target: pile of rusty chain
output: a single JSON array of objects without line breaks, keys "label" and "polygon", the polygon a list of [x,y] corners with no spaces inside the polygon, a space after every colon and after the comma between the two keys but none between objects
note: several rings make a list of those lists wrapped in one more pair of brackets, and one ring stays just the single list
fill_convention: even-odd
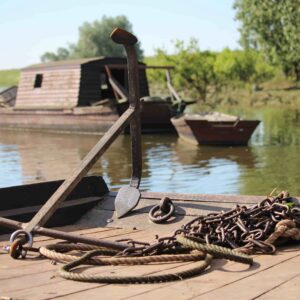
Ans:
[{"label": "pile of rusty chain", "polygon": [[[161,238],[157,237],[157,242],[153,244],[142,243],[134,240],[128,240],[129,247],[123,251],[121,255],[128,256],[153,255],[165,253],[175,253],[188,250],[177,241],[177,235],[183,235],[200,243],[209,244],[235,249],[248,254],[259,253],[274,253],[276,249],[273,243],[276,240],[270,238],[282,222],[289,221],[289,226],[298,230],[294,235],[295,239],[300,240],[299,236],[300,232],[300,208],[295,206],[293,199],[289,196],[287,192],[282,192],[275,197],[270,196],[259,203],[250,207],[238,205],[228,212],[212,213],[206,216],[200,216],[195,218],[176,231],[172,236]],[[276,236],[282,241],[287,240],[282,236]],[[288,238],[294,238],[290,234]]]},{"label": "pile of rusty chain", "polygon": [[[210,214],[206,216],[200,216],[195,218],[176,231],[172,236],[160,238],[153,244],[132,240],[119,240],[128,244],[128,248],[118,253],[114,253],[112,258],[97,258],[98,254],[103,254],[103,250],[97,249],[88,252],[79,258],[61,253],[53,253],[53,249],[59,252],[58,245],[40,248],[41,254],[53,259],[67,262],[67,264],[61,267],[58,272],[60,276],[66,279],[87,282],[114,283],[146,283],[163,282],[182,279],[201,274],[210,264],[213,257],[218,258],[224,258],[248,264],[252,264],[253,259],[242,252],[249,254],[256,253],[274,253],[276,249],[274,243],[279,239],[292,238],[300,241],[300,210],[286,192],[274,197],[269,197],[256,205],[249,207],[238,205],[230,211]],[[72,273],[72,269],[82,264],[114,265],[123,264],[145,264],[153,262],[182,261],[198,260],[200,257],[204,260],[197,262],[195,267],[185,271],[161,275],[131,276],[106,276]],[[65,247],[72,249],[89,250],[83,248],[79,245],[60,245],[61,249],[68,251]],[[190,253],[192,249],[198,250],[196,254]]]}]

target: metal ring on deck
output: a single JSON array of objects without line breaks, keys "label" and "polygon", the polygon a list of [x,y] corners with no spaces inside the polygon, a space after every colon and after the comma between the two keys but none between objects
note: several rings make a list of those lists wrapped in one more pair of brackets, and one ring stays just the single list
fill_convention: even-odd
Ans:
[{"label": "metal ring on deck", "polygon": [[163,197],[159,204],[153,207],[152,208],[149,212],[149,218],[152,222],[160,224],[166,222],[170,217],[174,215],[175,211],[175,207],[173,203],[168,197]]},{"label": "metal ring on deck", "polygon": [[14,231],[10,237],[10,243],[11,243],[21,234],[25,235],[27,238],[26,242],[29,244],[29,247],[32,247],[33,243],[33,238],[32,234],[24,230],[20,230],[22,229]]},{"label": "metal ring on deck", "polygon": [[[11,243],[9,251],[10,255],[15,259],[16,259],[20,256],[22,256],[22,258],[25,258],[28,251],[23,249],[23,245],[26,243],[28,243],[29,247],[32,247],[33,243],[33,238],[32,234],[24,230],[18,230],[14,232],[13,233],[10,237],[10,243]],[[24,235],[26,240],[23,239]],[[19,236],[22,235],[22,237]]]}]

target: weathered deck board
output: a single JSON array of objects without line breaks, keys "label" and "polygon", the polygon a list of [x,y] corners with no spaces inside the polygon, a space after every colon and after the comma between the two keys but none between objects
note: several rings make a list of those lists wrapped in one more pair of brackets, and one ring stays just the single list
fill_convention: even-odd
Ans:
[{"label": "weathered deck board", "polygon": [[268,291],[255,299],[264,300],[280,300],[284,299],[295,300],[299,299],[300,290],[299,285],[300,275],[298,275],[293,278],[279,285],[270,291]]},{"label": "weathered deck board", "polygon": [[[87,297],[93,298],[100,295],[106,299],[138,298],[149,299],[164,297],[174,297],[176,294],[176,299],[188,299],[192,297],[209,297],[209,299],[213,299],[209,294],[222,293],[223,288],[230,294],[233,290],[229,286],[237,284],[246,280],[244,284],[256,285],[256,277],[259,285],[263,280],[265,273],[270,276],[274,275],[274,269],[283,267],[285,271],[289,271],[291,267],[295,266],[295,270],[288,274],[288,279],[292,278],[299,273],[296,267],[299,263],[299,247],[294,247],[293,249],[279,252],[276,256],[256,256],[257,265],[249,269],[243,265],[219,260],[215,261],[213,268],[201,276],[179,282],[149,285],[131,285],[129,289],[127,285],[114,285],[78,283],[58,278],[51,279],[57,267],[52,265],[47,261],[42,263],[43,267],[35,267],[31,269],[32,274],[25,275],[19,261],[9,260],[15,263],[15,273],[18,269],[18,265],[22,272],[17,273],[17,277],[12,279],[5,280],[1,280],[1,287],[5,285],[5,289],[0,288],[0,295],[7,295],[14,297],[25,299],[45,299],[61,297],[76,299]],[[113,268],[120,275],[136,274],[137,271],[141,272],[141,266],[130,267],[121,266]],[[142,267],[143,273],[156,273],[161,270],[161,266],[157,265],[148,267]],[[152,232],[141,232],[132,232],[134,238],[144,237],[146,239],[152,236]],[[93,268],[99,274],[113,270],[108,266],[104,267]],[[276,287],[281,281],[286,279],[283,273],[272,286]],[[168,264],[165,270],[179,266],[183,264]],[[244,299],[253,299],[246,295]],[[41,264],[41,262],[36,262],[36,264]],[[216,299],[220,299],[217,294]],[[249,284],[247,280],[251,280]]]},{"label": "weathered deck board", "polygon": [[[34,270],[32,274],[24,275],[23,272],[18,276],[14,278],[9,278],[9,280],[3,280],[1,281],[4,286],[3,291],[12,295],[20,297],[26,295],[26,297],[30,297],[30,299],[44,299],[40,293],[45,296],[46,300],[52,290],[61,285],[61,288],[56,292],[56,296],[64,295],[70,293],[70,288],[73,292],[76,290],[80,291],[84,288],[85,289],[90,288],[91,284],[81,284],[74,286],[74,282],[69,281],[59,278],[55,278],[48,280],[54,275],[54,269],[57,270],[57,265],[53,270],[53,266],[49,265],[49,260],[46,266],[46,270],[42,269]],[[123,275],[128,274],[128,268],[125,266],[114,267],[114,271],[118,271],[118,274]],[[104,266],[100,268],[92,268],[89,270],[96,271],[98,274],[106,272],[111,270],[112,268],[108,266]],[[135,274],[138,268],[143,275],[145,266],[137,266],[129,268],[130,273]],[[146,268],[151,270],[146,272],[149,273],[156,272],[160,271],[161,267],[160,265],[152,265]],[[177,267],[185,264],[168,264],[167,268]],[[139,233],[140,237],[148,238],[146,233]],[[136,238],[134,234],[137,232],[133,232],[130,236]],[[38,298],[37,298],[33,295],[38,295]],[[95,285],[96,288],[100,285]],[[18,287],[16,290],[16,284]]]},{"label": "weathered deck board", "polygon": [[[185,299],[262,299],[298,299],[300,292],[299,280],[300,246],[296,245],[279,250],[276,255],[268,256],[258,255],[254,257],[256,263],[250,268],[244,265],[223,260],[214,260],[211,268],[201,275],[187,280],[158,284],[124,285],[94,284],[69,281],[54,276],[59,265],[53,265],[47,260],[14,260],[5,254],[0,255],[0,296],[12,297],[12,299],[82,299],[86,298],[95,299],[101,298],[106,299],[159,299],[164,298]],[[222,199],[200,195],[188,199],[184,195],[168,194],[174,202],[178,213],[173,221],[165,225],[157,225],[148,221],[147,212],[160,198],[161,194],[153,193],[144,193],[140,203],[136,210],[130,215],[123,219],[116,219],[114,215],[113,198],[113,193],[100,204],[89,217],[91,224],[87,224],[85,219],[76,225],[65,227],[64,230],[99,238],[114,240],[125,238],[132,238],[138,240],[151,242],[155,241],[155,234],[162,236],[170,235],[183,224],[194,218],[195,214],[206,214],[211,211],[227,210],[234,206],[238,197],[227,196]],[[190,268],[194,263],[172,263],[163,265],[155,264],[147,266],[105,266],[84,268],[86,272],[96,274],[140,275],[144,274],[159,274],[166,272]],[[59,241],[51,238],[37,236],[35,240],[35,246],[47,245]],[[242,197],[241,204],[254,204],[262,197]],[[6,244],[9,236],[0,236],[0,247]],[[224,200],[217,204],[216,200]],[[94,224],[92,228],[85,227]],[[286,288],[290,293],[285,292]]]},{"label": "weathered deck board", "polygon": [[[236,299],[240,300],[247,299],[254,299],[265,293],[267,291],[269,291],[275,288],[283,282],[286,282],[292,279],[296,276],[300,275],[300,271],[299,267],[300,261],[300,252],[297,256],[272,266],[267,269],[259,271],[255,276],[251,276],[244,278],[241,280],[237,280],[227,285],[205,294],[195,298],[203,300],[206,299]],[[298,288],[298,294],[300,297],[300,285]]]},{"label": "weathered deck board", "polygon": [[[19,268],[22,263],[22,268],[23,268],[28,265],[30,266],[37,263],[38,262],[33,259],[19,260],[8,259],[8,258],[7,254],[4,254],[0,256],[0,270],[6,268],[11,270],[13,268]],[[85,234],[90,237],[94,237],[101,238],[108,240],[114,240],[127,237],[128,235],[131,231],[120,229],[116,229],[112,231],[111,230],[107,231],[107,230],[90,233]],[[34,244],[35,247],[43,246],[62,241],[60,240],[49,239],[47,240],[39,241]],[[139,231],[134,231],[136,232],[132,232],[131,236],[135,238]],[[36,254],[32,254],[31,257],[36,257]],[[43,260],[39,262],[43,263]],[[29,274],[30,272],[30,267],[29,269]],[[0,275],[0,280],[1,278],[1,273]],[[139,236],[136,237],[139,238]]]},{"label": "weathered deck board", "polygon": [[[256,256],[255,259],[259,263],[249,269],[247,266],[235,263],[227,262],[223,260],[215,260],[212,269],[201,276],[178,282],[174,282],[162,284],[144,285],[135,285],[128,289],[120,285],[116,285],[112,290],[111,286],[101,287],[101,294],[107,296],[107,299],[125,299],[129,298],[138,299],[157,299],[175,297],[178,299],[190,299],[199,295],[209,293],[217,288],[221,288],[229,284],[250,276],[254,278],[263,271],[273,267],[282,263],[283,260],[288,260],[293,259],[296,255],[298,258],[300,254],[293,251],[288,252],[281,252],[277,255],[273,256]],[[78,299],[81,297],[94,297],[100,293],[97,289],[93,288],[93,289],[72,295],[73,299]],[[225,299],[221,297],[214,298],[212,297],[208,299]],[[248,300],[253,298],[244,298]],[[103,294],[107,291],[107,295]]]},{"label": "weathered deck board", "polygon": [[[114,209],[114,200],[116,193],[111,191],[94,209],[90,211],[82,221],[81,224],[88,224],[91,226],[101,226],[103,227],[110,226],[126,228],[134,228],[151,230],[165,234],[170,233],[189,221],[196,216],[202,215],[206,215],[213,212],[227,211],[233,208],[238,204],[243,205],[250,206],[257,203],[266,198],[262,196],[250,196],[228,195],[198,195],[194,194],[190,195],[170,193],[146,192],[142,192],[142,197],[137,207],[125,218],[117,219]],[[154,224],[148,220],[148,212],[154,205],[159,203],[159,200],[164,196],[168,196],[173,202],[176,209],[175,218],[169,221],[168,224]],[[298,198],[294,198],[295,202],[300,203]]]}]

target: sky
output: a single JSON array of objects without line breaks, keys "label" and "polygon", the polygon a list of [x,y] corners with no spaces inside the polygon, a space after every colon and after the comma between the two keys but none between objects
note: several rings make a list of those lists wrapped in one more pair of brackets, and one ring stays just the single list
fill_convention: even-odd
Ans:
[{"label": "sky", "polygon": [[174,40],[181,40],[187,41],[192,37],[198,39],[200,48],[219,51],[226,47],[234,49],[239,47],[238,41],[239,37],[238,22],[234,20],[235,12],[232,7],[234,0],[112,0],[0,0],[0,35],[1,39],[0,50],[0,70],[24,67],[31,64],[40,62],[40,56],[47,51],[55,51],[59,47],[65,47],[70,43],[78,41],[78,28],[85,22],[92,22],[97,19],[101,19],[104,15],[109,16],[126,15],[133,26],[134,33],[139,39],[146,56],[153,55],[156,48],[163,48],[172,54]]}]

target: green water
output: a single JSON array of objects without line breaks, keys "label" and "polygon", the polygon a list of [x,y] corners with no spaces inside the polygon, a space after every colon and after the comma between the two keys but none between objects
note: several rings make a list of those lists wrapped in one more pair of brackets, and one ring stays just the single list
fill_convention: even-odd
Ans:
[{"label": "green water", "polygon": [[[164,191],[183,193],[236,194],[247,194],[266,195],[276,188],[280,190],[288,190],[293,195],[300,195],[300,154],[300,110],[268,107],[264,109],[248,110],[237,109],[233,112],[243,116],[260,119],[261,123],[250,140],[248,147],[210,147],[189,145],[177,138],[176,134],[164,135],[143,135],[143,176],[141,186],[141,190]],[[100,137],[91,135],[42,133],[0,130],[0,186],[4,187],[46,180],[62,179],[68,177]],[[130,143],[130,136],[121,136],[116,141],[92,169],[90,174],[103,175],[110,188],[116,189],[123,185],[128,184],[131,172]]]}]

